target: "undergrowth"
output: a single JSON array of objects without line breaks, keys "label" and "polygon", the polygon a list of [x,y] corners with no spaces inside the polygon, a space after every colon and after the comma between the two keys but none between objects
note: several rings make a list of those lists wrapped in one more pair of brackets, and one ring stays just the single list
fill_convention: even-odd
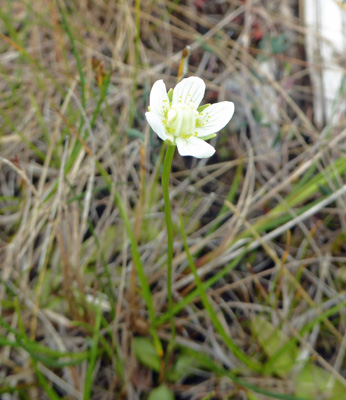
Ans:
[{"label": "undergrowth", "polygon": [[[303,46],[305,31],[298,14],[298,1],[269,2],[136,0],[50,1],[0,0],[0,105],[0,398],[5,400],[24,399],[250,399],[346,399],[345,360],[346,252],[345,243],[345,128],[334,123],[317,130],[312,121],[312,93]],[[174,347],[165,360],[172,333],[167,298],[167,242],[161,178],[165,146],[149,128],[144,116],[152,83],[163,78],[168,88],[175,85],[182,51],[188,44],[191,49],[187,74],[199,76],[207,83],[206,102],[233,100],[236,112],[230,124],[213,141],[217,153],[208,161],[174,156],[170,182],[173,225],[173,315],[176,334]],[[292,11],[283,17],[283,6]]]}]

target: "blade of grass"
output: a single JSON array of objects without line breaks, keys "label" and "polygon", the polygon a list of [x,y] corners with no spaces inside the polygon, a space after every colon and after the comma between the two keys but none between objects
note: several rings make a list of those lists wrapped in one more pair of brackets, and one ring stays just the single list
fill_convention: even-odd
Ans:
[{"label": "blade of grass", "polygon": [[212,323],[216,330],[220,335],[227,346],[238,359],[245,365],[250,369],[257,372],[260,372],[262,368],[261,364],[257,361],[246,355],[235,343],[232,338],[228,335],[218,317],[211,304],[208,299],[208,297],[198,274],[197,269],[188,248],[187,240],[183,226],[182,219],[180,217],[180,229],[183,242],[189,265],[194,276],[197,289],[202,302],[205,309],[208,313]]},{"label": "blade of grass", "polygon": [[140,28],[141,16],[141,0],[135,0],[135,21],[136,31],[134,47],[135,58],[134,61],[134,71],[132,81],[133,83],[131,99],[129,114],[128,126],[131,128],[133,125],[135,115],[136,105],[136,95],[138,84],[138,71],[140,59],[140,51],[139,47],[140,43],[141,27]]},{"label": "blade of grass", "polygon": [[52,388],[42,372],[40,371],[38,367],[36,359],[32,359],[32,364],[41,387],[46,393],[50,400],[59,400],[61,399],[59,395]]},{"label": "blade of grass", "polygon": [[[236,172],[229,191],[227,196],[226,199],[227,200],[232,203],[238,191],[243,169],[243,163],[241,160],[237,166]],[[219,222],[212,226],[208,232],[208,235],[212,233],[220,226],[222,222],[220,220]],[[224,203],[223,205],[217,216],[218,217],[224,214],[228,209],[228,208]]]},{"label": "blade of grass", "polygon": [[[69,38],[74,56],[76,60],[77,67],[80,79],[81,95],[82,105],[85,110],[86,103],[85,86],[85,82],[86,82],[81,61],[79,55],[78,50],[77,50],[74,37],[68,23],[64,8],[59,4],[59,11],[61,15],[63,24],[63,26]],[[80,123],[83,124],[83,122]]]},{"label": "blade of grass", "polygon": [[307,399],[299,397],[294,396],[289,394],[282,394],[274,393],[268,390],[263,389],[253,384],[246,382],[244,379],[240,378],[231,372],[220,366],[207,355],[205,353],[194,350],[188,348],[184,348],[184,351],[193,356],[199,363],[204,364],[205,368],[210,370],[219,376],[224,377],[228,377],[234,382],[242,388],[245,388],[259,394],[262,394],[271,398],[283,400],[307,400]]},{"label": "blade of grass", "polygon": [[[238,265],[241,260],[244,256],[247,250],[245,250],[241,253],[224,268],[212,277],[206,281],[202,283],[204,292],[215,284],[225,276]],[[175,304],[172,311],[174,315],[178,314],[185,306],[193,301],[198,298],[199,292],[197,288],[192,291],[192,292],[185,296],[179,303]],[[169,313],[167,310],[161,317],[157,319],[156,324],[161,325],[169,320]]]},{"label": "blade of grass", "polygon": [[[346,305],[346,299],[338,304],[317,315],[313,320],[309,322],[300,329],[299,334],[299,338],[304,338],[306,334],[312,331],[316,324],[321,324],[325,323],[326,319],[335,315],[341,312],[341,310],[345,309]],[[278,352],[277,352],[268,360],[267,364],[268,372],[273,364],[274,365],[276,360],[283,354],[291,349],[299,343],[298,335],[297,337],[293,337],[284,344],[283,345]],[[345,381],[339,380],[340,383],[344,385]]]},{"label": "blade of grass", "polygon": [[[86,351],[74,353],[66,352],[62,352],[57,350],[53,350],[34,341],[29,340],[23,332],[20,332],[8,325],[4,319],[0,315],[0,326],[1,326],[14,335],[16,340],[12,341],[4,338],[0,338],[0,345],[9,346],[16,348],[21,348],[25,350],[30,354],[31,358],[39,361],[46,365],[58,368],[59,367],[72,365],[79,364],[85,360],[86,360],[88,356],[88,352]],[[61,361],[56,361],[61,358],[68,358],[71,360]]]},{"label": "blade of grass", "polygon": [[[150,289],[143,265],[141,259],[136,240],[135,239],[128,214],[120,194],[116,188],[114,188],[114,201],[119,210],[121,216],[124,222],[127,233],[130,241],[133,259],[134,266],[138,275],[142,290],[142,295],[148,309],[150,324],[150,332],[153,338],[156,350],[161,358],[163,354],[162,345],[156,330],[156,314]],[[96,161],[96,165],[100,173],[109,187],[112,187],[113,183],[109,175],[100,162]]]},{"label": "blade of grass", "polygon": [[101,322],[101,315],[102,317],[101,308],[101,301],[95,310],[96,315],[95,322],[94,333],[90,350],[90,356],[87,370],[84,383],[83,400],[89,400],[91,397],[92,387],[94,379],[94,372],[97,359],[98,355],[98,349],[100,332]]}]

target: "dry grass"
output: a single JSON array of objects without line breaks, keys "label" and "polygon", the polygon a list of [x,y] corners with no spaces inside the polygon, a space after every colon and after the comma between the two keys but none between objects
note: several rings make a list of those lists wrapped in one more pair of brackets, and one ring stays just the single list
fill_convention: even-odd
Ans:
[{"label": "dry grass", "polygon": [[[249,1],[231,0],[209,1],[128,0],[56,1],[0,0],[0,165],[0,398],[6,400],[29,399],[146,399],[153,388],[165,382],[178,399],[342,399],[346,384],[345,254],[345,130],[342,124],[325,125],[322,131],[314,127],[309,68],[304,55],[305,29],[299,17],[299,1]],[[176,346],[165,374],[154,366],[158,355],[139,354],[150,341],[147,306],[133,267],[133,238],[137,246],[150,288],[157,319],[154,327],[165,348],[171,334],[168,322],[166,280],[166,238],[160,177],[163,152],[160,141],[149,129],[144,117],[152,82],[163,77],[168,87],[175,85],[181,50],[187,45],[192,46],[188,74],[201,76],[207,84],[206,103],[232,99],[236,105],[235,117],[214,142],[218,152],[210,161],[182,158],[176,154],[171,182],[171,196],[174,227],[174,298],[176,306]],[[183,242],[179,214],[201,282],[192,274]],[[227,342],[227,335],[239,351],[261,368],[240,360]],[[130,236],[116,197],[119,193],[132,228]],[[142,348],[135,349],[134,338],[146,338]],[[314,380],[328,385],[329,398]],[[302,388],[301,378],[317,390]],[[201,299],[201,289],[206,294],[210,308]]]}]

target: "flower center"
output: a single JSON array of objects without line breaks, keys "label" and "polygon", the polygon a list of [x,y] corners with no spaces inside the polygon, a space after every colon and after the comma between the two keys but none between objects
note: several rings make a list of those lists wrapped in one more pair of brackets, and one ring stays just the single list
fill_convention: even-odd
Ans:
[{"label": "flower center", "polygon": [[188,105],[183,103],[173,105],[168,112],[167,117],[167,126],[172,132],[175,137],[188,137],[192,135],[196,125],[196,117],[198,113],[195,109],[194,105],[192,102]]}]

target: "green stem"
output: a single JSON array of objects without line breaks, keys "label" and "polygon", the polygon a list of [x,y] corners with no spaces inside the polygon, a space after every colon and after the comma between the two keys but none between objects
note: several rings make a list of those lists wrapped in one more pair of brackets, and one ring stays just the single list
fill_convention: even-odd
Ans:
[{"label": "green stem", "polygon": [[170,355],[174,347],[175,336],[176,332],[174,318],[173,306],[172,283],[172,270],[173,248],[173,229],[171,211],[171,207],[169,193],[169,181],[172,162],[175,150],[175,146],[168,145],[166,152],[163,168],[162,179],[162,185],[164,200],[165,219],[166,223],[167,233],[167,286],[168,306],[168,310],[171,328],[171,339],[169,344],[167,353],[166,358],[166,366],[170,356]]}]

